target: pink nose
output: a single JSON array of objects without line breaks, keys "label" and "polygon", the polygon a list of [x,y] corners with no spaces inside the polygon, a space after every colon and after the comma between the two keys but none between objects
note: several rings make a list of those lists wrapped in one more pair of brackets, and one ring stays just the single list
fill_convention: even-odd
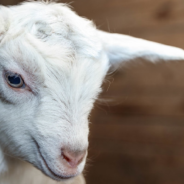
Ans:
[{"label": "pink nose", "polygon": [[67,148],[63,149],[62,150],[62,154],[61,154],[63,159],[65,160],[69,167],[74,168],[75,168],[82,162],[86,155],[87,151],[88,150],[78,151],[72,151],[69,149],[65,149]]}]

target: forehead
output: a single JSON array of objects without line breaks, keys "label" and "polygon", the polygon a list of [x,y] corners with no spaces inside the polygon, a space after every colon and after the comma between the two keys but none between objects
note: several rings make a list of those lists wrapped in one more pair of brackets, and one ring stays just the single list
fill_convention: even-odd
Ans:
[{"label": "forehead", "polygon": [[37,2],[31,2],[27,3],[23,3],[22,5],[14,6],[11,9],[12,21],[10,29],[14,31],[11,32],[20,31],[22,28],[40,40],[53,46],[59,45],[63,45],[74,50],[79,54],[85,55],[87,57],[98,57],[101,51],[101,45],[97,37],[96,33],[96,29],[92,22],[86,19],[79,16],[72,11],[65,4]]}]

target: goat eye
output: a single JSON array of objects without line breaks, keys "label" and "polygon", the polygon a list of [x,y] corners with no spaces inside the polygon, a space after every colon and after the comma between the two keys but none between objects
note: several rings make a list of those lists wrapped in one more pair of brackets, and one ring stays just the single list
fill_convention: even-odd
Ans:
[{"label": "goat eye", "polygon": [[7,82],[11,87],[15,88],[19,88],[23,87],[24,83],[23,79],[22,79],[21,75],[11,72],[6,72],[5,74],[5,78]]}]

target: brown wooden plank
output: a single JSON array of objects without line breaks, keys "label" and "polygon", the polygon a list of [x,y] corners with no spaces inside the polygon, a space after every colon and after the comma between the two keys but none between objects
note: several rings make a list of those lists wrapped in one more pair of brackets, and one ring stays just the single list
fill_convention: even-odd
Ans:
[{"label": "brown wooden plank", "polygon": [[[169,144],[183,146],[184,144],[184,125],[176,126],[173,122],[173,126],[167,126],[167,124],[150,123],[140,124],[139,124],[137,120],[133,125],[131,124],[125,123],[122,121],[116,123],[115,119],[107,117],[106,123],[101,123],[94,125],[96,126],[91,126],[91,130],[94,134],[91,134],[91,138],[100,139],[108,139],[116,141],[131,142],[135,142],[149,144],[147,143],[154,144]],[[149,121],[149,118],[147,118],[147,121]]]},{"label": "brown wooden plank", "polygon": [[184,114],[184,98],[175,96],[167,98],[168,97],[156,97],[158,96],[152,97],[148,96],[142,97],[141,96],[133,97],[126,95],[125,97],[119,98],[115,98],[115,103],[111,106],[110,103],[106,103],[109,105],[100,105],[99,107],[105,111],[106,113],[110,113],[119,116],[124,116],[129,114],[136,115],[154,115],[171,116],[172,113],[172,116],[183,116]]},{"label": "brown wooden plank", "polygon": [[[157,30],[159,25],[163,27],[163,26],[177,24],[182,24],[183,16],[184,16],[183,11],[183,6],[180,5],[184,3],[180,0],[165,1],[167,0],[153,1],[149,0],[145,1],[133,1],[127,2],[119,0],[120,1],[98,1],[98,3],[92,2],[87,3],[85,6],[83,5],[84,1],[79,1],[74,4],[75,9],[82,15],[97,21],[97,25],[109,24],[112,29],[111,31],[117,31],[123,28],[131,30],[137,27],[145,28],[149,27],[153,27],[157,26]],[[174,26],[170,26],[171,29],[175,28]]]},{"label": "brown wooden plank", "polygon": [[[138,183],[145,184],[149,183],[158,184],[167,184],[165,183],[181,184],[184,179],[183,171],[183,167],[180,159],[176,157],[171,156],[165,157],[160,156],[158,157],[152,156],[154,157],[133,157],[129,155],[115,154],[111,154],[101,153],[92,164],[94,168],[94,172],[87,175],[87,180],[89,184],[95,183],[96,179],[100,183],[126,183],[131,184]],[[110,166],[114,166],[113,168]],[[174,163],[179,163],[177,164]]]}]

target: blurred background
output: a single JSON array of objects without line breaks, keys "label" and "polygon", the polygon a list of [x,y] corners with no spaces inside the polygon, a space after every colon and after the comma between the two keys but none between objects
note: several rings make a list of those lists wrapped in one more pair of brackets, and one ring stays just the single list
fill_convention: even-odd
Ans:
[{"label": "blurred background", "polygon": [[[184,184],[184,79],[184,62],[173,62],[153,64],[145,62],[133,62],[108,76],[103,86],[104,91],[100,98],[101,100],[97,102],[93,111],[90,117],[91,125],[89,157],[88,166],[86,167],[85,176],[87,180],[87,184],[154,184]],[[66,0],[61,2],[71,3],[77,13],[94,21],[99,29],[126,34],[133,36],[184,48],[184,0],[79,0]],[[0,0],[0,4],[7,5],[17,4],[18,0]]]}]

